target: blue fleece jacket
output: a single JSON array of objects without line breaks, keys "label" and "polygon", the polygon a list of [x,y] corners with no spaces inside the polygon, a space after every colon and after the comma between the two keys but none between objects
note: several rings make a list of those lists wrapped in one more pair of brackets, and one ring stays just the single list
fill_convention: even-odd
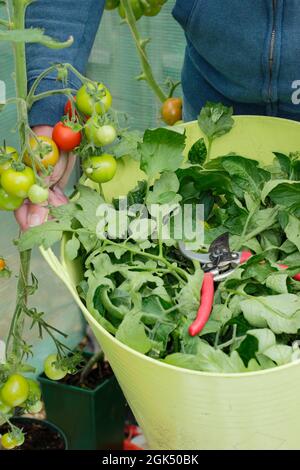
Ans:
[{"label": "blue fleece jacket", "polygon": [[[196,118],[201,108],[207,100],[220,101],[228,105],[233,105],[236,114],[260,114],[275,115],[300,120],[300,0],[177,0],[173,12],[174,16],[182,26],[186,34],[187,44],[182,76],[185,120],[191,120]],[[42,70],[55,62],[71,62],[81,73],[85,71],[90,51],[100,22],[105,0],[39,0],[30,5],[27,12],[27,27],[43,27],[47,34],[63,41],[72,34],[76,40],[71,48],[58,51],[33,44],[27,46],[28,73],[29,87]],[[30,114],[30,125],[46,124],[53,125],[62,115],[65,98],[56,96],[35,104]],[[51,75],[39,86],[39,92],[62,86]],[[78,88],[80,84],[76,77],[70,76],[70,87]]]},{"label": "blue fleece jacket", "polygon": [[266,114],[300,120],[300,0],[177,0],[173,12],[174,17],[184,29],[187,41],[185,59],[182,75],[182,83],[185,100],[185,111],[188,119],[194,119],[207,99],[233,105],[236,113],[245,114]]},{"label": "blue fleece jacket", "polygon": [[[33,44],[29,44],[26,49],[27,61],[28,83],[28,89],[40,73],[54,63],[69,62],[81,72],[85,72],[91,50],[104,8],[105,0],[39,0],[28,6],[26,17],[26,26],[43,28],[46,34],[60,41],[65,41],[70,36],[74,36],[74,42],[71,47],[59,50],[48,49],[44,46]],[[40,125],[54,125],[61,118],[66,100],[64,96],[57,95],[40,101],[34,104],[29,116],[31,126]],[[62,88],[62,84],[56,80],[56,75],[52,74],[41,82],[37,92],[41,92]],[[80,87],[80,81],[72,73],[69,78],[69,86],[76,89]]]}]

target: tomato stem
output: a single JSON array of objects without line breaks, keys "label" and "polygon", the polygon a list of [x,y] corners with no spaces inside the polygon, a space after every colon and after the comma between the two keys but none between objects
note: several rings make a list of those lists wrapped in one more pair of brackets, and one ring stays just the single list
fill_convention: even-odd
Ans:
[{"label": "tomato stem", "polygon": [[35,80],[29,91],[27,98],[27,103],[29,110],[33,103],[38,100],[45,98],[54,94],[62,93],[63,94],[69,95],[78,91],[69,88],[58,90],[51,90],[47,92],[36,95],[35,93],[41,81],[48,76],[53,72],[58,71],[59,67],[70,71],[79,78],[82,83],[88,82],[93,83],[93,81],[85,77],[79,72],[69,63],[64,63],[60,64],[56,64],[49,67],[42,72]]},{"label": "tomato stem", "polygon": [[162,103],[167,100],[167,96],[157,82],[154,76],[153,71],[146,52],[146,46],[149,40],[142,40],[139,33],[137,26],[135,17],[129,0],[121,0],[121,3],[124,9],[125,13],[125,20],[128,25],[136,46],[141,63],[143,71],[141,78],[146,81],[155,94]]},{"label": "tomato stem", "polygon": [[[26,306],[28,295],[28,278],[30,269],[31,249],[23,252],[19,252],[20,260],[20,268],[17,289],[17,300],[15,309],[11,323],[10,329],[6,343],[6,360],[11,362],[10,360],[12,357],[12,362],[17,365],[21,363],[22,359],[22,355],[21,340],[23,331],[25,315],[23,309],[24,303]],[[11,343],[12,341],[12,346],[10,349]]]}]

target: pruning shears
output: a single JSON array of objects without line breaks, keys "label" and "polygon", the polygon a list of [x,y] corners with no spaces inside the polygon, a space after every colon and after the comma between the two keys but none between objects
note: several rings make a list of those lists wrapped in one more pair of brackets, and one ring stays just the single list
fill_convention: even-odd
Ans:
[{"label": "pruning shears", "polygon": [[[204,272],[204,276],[201,289],[201,302],[195,319],[189,328],[189,334],[194,337],[201,332],[208,320],[213,307],[215,289],[214,288],[214,282],[219,282],[224,280],[233,273],[236,268],[248,260],[253,254],[249,251],[240,251],[242,252],[231,251],[229,245],[229,233],[227,232],[216,238],[211,244],[207,253],[197,253],[187,248],[183,242],[179,242],[179,249],[184,256],[189,259],[199,261]],[[300,273],[294,276],[295,280],[300,281]],[[289,266],[283,265],[279,265],[283,270]]]}]

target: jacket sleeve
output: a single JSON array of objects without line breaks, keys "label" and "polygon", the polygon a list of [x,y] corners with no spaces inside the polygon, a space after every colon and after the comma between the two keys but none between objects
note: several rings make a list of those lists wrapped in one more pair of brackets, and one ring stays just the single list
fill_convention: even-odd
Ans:
[{"label": "jacket sleeve", "polygon": [[[26,45],[28,84],[28,90],[42,71],[55,63],[71,63],[80,73],[85,73],[88,60],[100,22],[106,0],[38,0],[28,7],[26,15],[26,27],[43,28],[46,34],[60,41],[64,41],[73,35],[74,41],[71,47],[59,50],[51,49],[35,44]],[[58,122],[63,114],[63,109],[66,99],[63,95],[55,95],[35,103],[29,113],[30,126],[43,125],[53,125]],[[63,87],[62,83],[57,81],[55,72],[43,80],[38,87],[37,92],[43,92],[53,89],[58,89]],[[78,89],[81,84],[79,79],[73,74],[69,74],[69,87]]]}]

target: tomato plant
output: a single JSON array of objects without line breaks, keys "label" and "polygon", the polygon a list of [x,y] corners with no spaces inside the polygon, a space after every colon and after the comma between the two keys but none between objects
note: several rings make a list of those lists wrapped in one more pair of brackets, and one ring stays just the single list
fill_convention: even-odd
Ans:
[{"label": "tomato plant", "polygon": [[44,371],[46,376],[51,380],[60,380],[66,376],[67,374],[67,370],[61,368],[56,364],[58,360],[57,355],[55,354],[51,354],[45,359],[44,364]]},{"label": "tomato plant", "polygon": [[73,150],[80,145],[81,139],[81,132],[76,130],[76,124],[71,122],[65,121],[67,122],[58,122],[54,127],[52,135],[52,138],[56,144],[60,149],[64,151],[69,152]]},{"label": "tomato plant", "polygon": [[[20,145],[20,152],[4,143],[0,148],[0,209],[12,211],[19,209],[26,198],[35,204],[46,202],[48,198],[48,187],[56,183],[56,173],[59,173],[59,168],[51,174],[60,157],[59,150],[55,142],[48,135],[42,136],[35,135],[29,125],[28,112],[37,101],[56,94],[58,90],[51,90],[41,93],[37,92],[39,85],[44,78],[54,74],[63,84],[59,91],[63,95],[70,98],[70,86],[69,73],[75,74],[82,84],[94,109],[94,101],[99,111],[109,108],[111,104],[111,94],[103,86],[97,85],[95,94],[90,93],[89,81],[70,64],[60,64],[56,62],[38,75],[33,82],[29,90],[26,75],[26,57],[25,44],[34,42],[50,48],[58,49],[71,46],[73,37],[61,43],[44,34],[43,30],[36,28],[26,29],[25,20],[27,6],[33,2],[29,0],[15,1],[8,0],[7,5],[0,20],[1,26],[0,42],[10,42],[14,48],[15,68],[14,79],[16,86],[16,96],[6,100],[17,107],[18,120],[16,124]],[[24,440],[23,432],[15,427],[10,420],[18,407],[30,412],[38,412],[42,406],[40,389],[36,383],[24,378],[23,373],[34,373],[35,369],[27,362],[32,353],[31,346],[26,340],[24,332],[29,320],[29,325],[36,327],[41,337],[43,333],[49,334],[55,345],[60,358],[64,358],[65,370],[69,370],[68,363],[72,363],[74,368],[75,360],[73,356],[69,357],[69,350],[59,338],[59,334],[66,336],[43,319],[43,313],[28,305],[28,299],[38,288],[38,281],[30,271],[31,249],[22,251],[19,246],[20,237],[16,244],[20,265],[17,287],[15,308],[6,340],[4,362],[1,349],[0,374],[0,424],[6,421],[11,431],[2,436],[1,443],[3,448],[12,448],[21,444]],[[74,141],[73,132],[79,130],[70,126],[65,130],[61,124],[55,128],[55,134],[61,148],[69,150],[71,137]],[[0,278],[9,277],[10,272],[3,258],[0,256]],[[71,112],[70,120],[74,127],[80,120],[80,129],[85,120],[78,109],[77,117]],[[27,200],[17,215],[25,217],[27,210],[34,209]],[[81,143],[76,133],[76,145],[72,141],[72,149]],[[64,131],[63,142],[59,140],[62,129]],[[0,105],[0,112],[7,105]],[[70,105],[65,113],[69,114]],[[53,370],[58,373],[54,366]]]},{"label": "tomato plant", "polygon": [[174,98],[168,98],[163,104],[161,110],[161,115],[164,122],[169,125],[174,125],[174,124],[182,119],[182,99],[173,97]]},{"label": "tomato plant", "polygon": [[59,151],[57,146],[55,142],[50,137],[46,136],[36,136],[30,138],[29,144],[32,151],[35,156],[34,161],[27,151],[24,156],[24,161],[27,165],[31,167],[35,166],[36,169],[39,170],[43,167],[44,168],[54,167],[59,159]]},{"label": "tomato plant", "polygon": [[[0,147],[0,210],[14,211],[20,208],[16,215],[24,230],[22,218],[28,219],[29,212],[42,209],[33,206],[40,203],[47,207],[48,195],[55,196],[55,189],[60,171],[71,163],[63,156],[61,162],[59,149],[69,152],[78,147],[78,152],[84,159],[92,148],[85,137],[81,143],[81,131],[88,117],[98,114],[103,117],[103,123],[109,122],[104,114],[111,108],[112,98],[108,89],[102,83],[94,83],[86,78],[70,64],[61,64],[56,61],[36,77],[28,91],[26,72],[26,57],[25,44],[34,42],[53,49],[60,49],[71,46],[73,42],[72,36],[64,42],[60,42],[44,34],[42,29],[34,28],[26,29],[25,20],[27,6],[33,1],[29,0],[8,0],[4,2],[0,0],[1,4],[7,3],[7,14],[1,15],[1,28],[0,41],[10,42],[14,47],[16,96],[6,101],[16,105],[18,117],[17,125],[20,151],[5,144]],[[45,374],[54,379],[61,379],[69,370],[72,374],[83,358],[77,354],[70,355],[68,349],[59,336],[64,334],[44,320],[44,313],[29,305],[29,298],[38,289],[38,281],[30,271],[31,249],[21,250],[20,237],[15,244],[18,250],[20,266],[16,294],[16,303],[5,345],[5,356],[3,362],[1,349],[0,374],[0,425],[6,421],[11,429],[1,439],[2,447],[10,449],[22,444],[24,440],[23,432],[15,427],[9,419],[21,409],[33,413],[39,412],[42,408],[41,393],[36,381],[26,380],[23,374],[36,371],[27,361],[32,354],[32,347],[26,340],[24,332],[26,326],[36,327],[41,338],[45,332],[50,335],[58,352],[45,360]],[[69,74],[75,75],[80,81],[82,85],[76,97],[66,104],[64,121],[57,124],[53,132],[53,139],[48,135],[37,136],[30,127],[28,113],[34,104],[40,100],[56,94],[58,90],[49,90],[42,93],[38,92],[39,85],[46,77],[54,75],[62,84],[58,93],[70,99],[71,82]],[[7,277],[11,274],[2,257],[0,257],[0,279]],[[112,140],[113,126],[101,136],[102,142]],[[74,99],[79,102],[74,106]],[[0,111],[6,106],[2,104]]]},{"label": "tomato plant", "polygon": [[94,113],[101,115],[107,112],[110,108],[112,104],[112,97],[109,90],[101,83],[91,83],[89,82],[82,86],[78,91],[76,97],[76,101],[78,109],[85,115],[90,116]]},{"label": "tomato plant", "polygon": [[89,179],[95,182],[100,183],[104,183],[109,181],[115,176],[117,167],[116,159],[112,155],[108,154],[103,154],[99,156],[93,156],[86,159],[83,164],[83,168],[86,175]]},{"label": "tomato plant", "polygon": [[117,133],[115,127],[110,124],[103,124],[99,123],[97,117],[93,115],[87,122],[85,126],[85,133],[87,138],[89,142],[94,144],[96,146],[104,146],[112,144],[117,137]]}]

